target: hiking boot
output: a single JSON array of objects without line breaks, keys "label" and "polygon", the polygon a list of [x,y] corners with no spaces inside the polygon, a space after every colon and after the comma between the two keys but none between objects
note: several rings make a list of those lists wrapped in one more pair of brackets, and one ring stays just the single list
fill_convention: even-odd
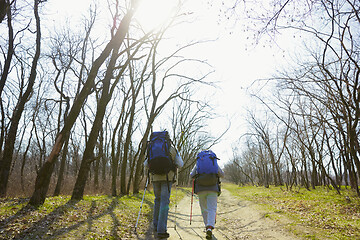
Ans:
[{"label": "hiking boot", "polygon": [[209,227],[206,231],[206,239],[212,239],[212,229],[210,228]]},{"label": "hiking boot", "polygon": [[157,233],[157,238],[160,239],[165,239],[169,238],[170,234],[169,236],[169,233],[165,232],[166,233]]}]

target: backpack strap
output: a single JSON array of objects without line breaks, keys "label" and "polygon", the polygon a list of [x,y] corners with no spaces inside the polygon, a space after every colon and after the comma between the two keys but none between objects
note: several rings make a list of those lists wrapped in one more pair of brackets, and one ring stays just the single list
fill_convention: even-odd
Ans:
[{"label": "backpack strap", "polygon": [[218,196],[220,196],[221,192],[221,184],[220,177],[218,175],[217,173],[218,182],[217,186],[218,184],[218,188],[219,192],[218,190]]},{"label": "backpack strap", "polygon": [[[174,174],[173,177],[172,182],[175,182],[176,181],[177,173],[177,167],[175,172],[174,170]],[[170,194],[169,180],[168,175],[169,174],[166,174],[166,179],[168,187],[168,190]]]},{"label": "backpack strap", "polygon": [[176,166],[175,164],[176,170],[174,173],[173,180],[172,181],[176,183],[174,184],[177,184],[178,178],[178,168]]},{"label": "backpack strap", "polygon": [[169,183],[168,174],[166,174],[167,185],[169,193],[171,192],[170,189]]}]

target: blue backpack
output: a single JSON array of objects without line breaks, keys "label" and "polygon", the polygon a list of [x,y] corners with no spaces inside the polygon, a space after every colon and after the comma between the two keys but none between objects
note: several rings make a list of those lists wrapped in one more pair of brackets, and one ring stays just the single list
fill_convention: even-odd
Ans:
[{"label": "blue backpack", "polygon": [[197,156],[197,173],[198,175],[196,180],[199,185],[206,186],[216,185],[218,182],[218,165],[217,161],[218,159],[215,153],[210,150],[204,150],[206,151],[201,151]]},{"label": "blue backpack", "polygon": [[148,157],[149,172],[155,174],[168,174],[172,170],[173,172],[176,168],[174,163],[170,155],[170,149],[171,143],[169,135],[167,131],[161,131],[157,132],[152,132],[150,136],[150,140],[148,143],[148,147],[147,151]]},{"label": "blue backpack", "polygon": [[218,166],[217,161],[218,159],[216,155],[213,151],[209,150],[204,150],[206,151],[201,151],[197,156],[197,173],[200,174],[210,174],[214,173],[217,174],[218,172]]}]

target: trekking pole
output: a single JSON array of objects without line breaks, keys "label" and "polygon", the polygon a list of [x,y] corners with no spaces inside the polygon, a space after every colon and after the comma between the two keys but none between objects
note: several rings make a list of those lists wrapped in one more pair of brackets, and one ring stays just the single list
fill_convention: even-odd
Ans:
[{"label": "trekking pole", "polygon": [[217,214],[217,210],[215,213],[215,222],[216,224]]},{"label": "trekking pole", "polygon": [[174,222],[175,222],[174,228],[176,231],[176,227],[177,213],[177,194],[178,178],[178,167],[176,170],[176,175],[175,190],[175,218]]},{"label": "trekking pole", "polygon": [[192,182],[192,190],[191,205],[190,220],[190,224],[191,226],[192,214],[192,210],[193,202],[194,188],[194,180],[196,179],[193,179]]},{"label": "trekking pole", "polygon": [[141,203],[140,208],[137,219],[135,227],[135,233],[136,231],[137,227],[141,212],[144,199],[148,184],[149,180],[149,177],[147,176],[145,187]]}]

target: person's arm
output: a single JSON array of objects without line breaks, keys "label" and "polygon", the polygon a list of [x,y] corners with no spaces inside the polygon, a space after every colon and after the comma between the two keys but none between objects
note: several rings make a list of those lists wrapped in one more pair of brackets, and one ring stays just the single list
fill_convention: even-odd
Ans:
[{"label": "person's arm", "polygon": [[173,160],[177,168],[179,168],[183,167],[184,164],[182,159],[177,150],[173,147],[170,148],[170,153],[171,157]]},{"label": "person's arm", "polygon": [[179,168],[183,167],[184,164],[182,159],[177,150],[174,151],[176,151],[175,162],[176,166]]},{"label": "person's arm", "polygon": [[225,175],[222,169],[219,167],[218,170],[218,176],[220,177],[224,177]]},{"label": "person's arm", "polygon": [[195,177],[197,173],[196,168],[196,164],[191,171],[190,173],[190,177],[193,178]]}]

